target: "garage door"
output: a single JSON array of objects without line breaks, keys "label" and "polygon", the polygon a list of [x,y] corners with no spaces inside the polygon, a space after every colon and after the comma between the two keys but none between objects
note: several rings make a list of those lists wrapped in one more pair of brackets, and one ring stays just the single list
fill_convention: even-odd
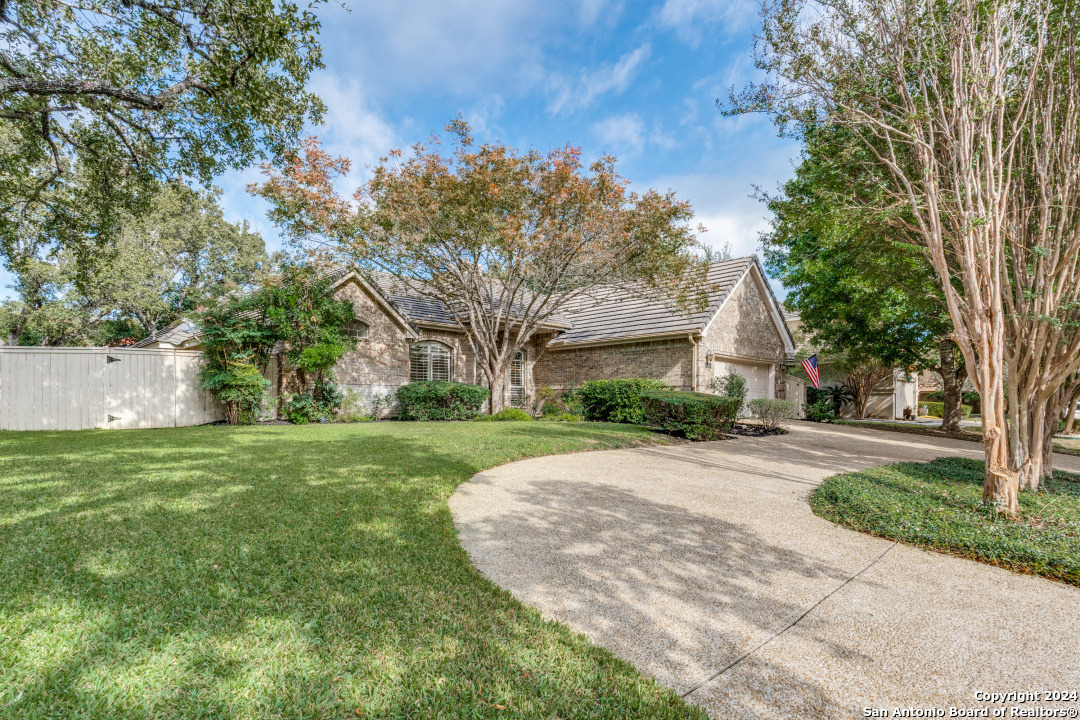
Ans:
[{"label": "garage door", "polygon": [[718,378],[723,377],[731,367],[746,379],[748,393],[746,399],[766,399],[773,396],[769,391],[769,379],[771,366],[767,364],[759,364],[722,361],[713,361],[713,377]]}]

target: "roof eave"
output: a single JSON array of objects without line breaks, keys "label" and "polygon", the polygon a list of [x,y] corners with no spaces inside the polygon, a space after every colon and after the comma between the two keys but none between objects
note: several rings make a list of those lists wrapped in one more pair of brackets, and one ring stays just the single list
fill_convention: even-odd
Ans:
[{"label": "roof eave", "polygon": [[701,333],[699,329],[690,328],[683,331],[627,336],[617,336],[593,340],[577,342],[559,341],[557,337],[547,344],[547,348],[554,350],[567,350],[583,348],[598,347],[609,345],[631,344],[639,342],[650,342],[664,340],[686,339],[691,341],[701,338]]}]

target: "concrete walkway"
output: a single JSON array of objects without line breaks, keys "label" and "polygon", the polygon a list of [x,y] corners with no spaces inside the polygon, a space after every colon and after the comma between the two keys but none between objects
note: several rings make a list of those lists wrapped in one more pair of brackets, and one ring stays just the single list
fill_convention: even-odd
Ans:
[{"label": "concrete walkway", "polygon": [[[459,488],[449,501],[462,543],[479,570],[518,598],[576,629],[719,718],[862,718],[864,707],[983,707],[974,693],[1080,688],[1080,589],[878,539],[843,529],[813,515],[806,500],[819,481],[838,472],[905,460],[926,460],[945,455],[981,457],[978,444],[854,428],[799,423],[786,436],[548,457],[514,463],[480,474]],[[1058,468],[1080,471],[1080,457],[1055,456]]]}]

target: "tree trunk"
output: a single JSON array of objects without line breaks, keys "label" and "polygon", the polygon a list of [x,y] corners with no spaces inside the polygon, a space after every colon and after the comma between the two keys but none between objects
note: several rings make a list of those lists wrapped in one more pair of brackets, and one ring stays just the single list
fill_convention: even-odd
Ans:
[{"label": "tree trunk", "polygon": [[976,378],[982,398],[982,419],[985,460],[985,475],[982,499],[984,503],[992,504],[996,511],[1014,517],[1019,514],[1018,492],[1019,488],[1019,471],[1011,462],[1009,443],[1009,434],[1005,414],[1005,384],[1003,363],[991,360],[993,353],[985,346],[980,349]]},{"label": "tree trunk", "polygon": [[1068,436],[1074,432],[1075,419],[1077,411],[1080,406],[1080,398],[1074,398],[1067,405],[1067,414],[1065,420],[1065,427],[1064,431]]},{"label": "tree trunk", "polygon": [[491,394],[489,404],[490,414],[495,414],[502,410],[505,406],[505,394],[507,382],[507,372],[492,372],[489,387]]},{"label": "tree trunk", "polygon": [[1051,478],[1053,474],[1053,451],[1054,449],[1053,438],[1057,431],[1057,427],[1059,420],[1059,411],[1055,409],[1052,413],[1048,413],[1047,417],[1046,430],[1044,437],[1042,461],[1042,481]]},{"label": "tree trunk", "polygon": [[865,420],[867,405],[875,385],[891,373],[891,369],[877,366],[863,366],[847,373],[843,384],[851,391],[856,419]]},{"label": "tree trunk", "polygon": [[944,396],[941,430],[960,433],[962,416],[962,373],[958,370],[954,352],[955,348],[954,341],[946,338],[939,341],[940,359],[939,371],[942,378]]},{"label": "tree trunk", "polygon": [[1017,403],[1010,408],[1010,442],[1013,467],[1017,468],[1019,475],[1019,488],[1025,490],[1037,490],[1041,475],[1042,455],[1045,427],[1045,417],[1048,411],[1048,404],[1044,401],[1040,402],[1036,399],[1032,399],[1025,403]]},{"label": "tree trunk", "polygon": [[225,402],[225,418],[228,425],[238,425],[240,416],[240,405],[237,401]]}]

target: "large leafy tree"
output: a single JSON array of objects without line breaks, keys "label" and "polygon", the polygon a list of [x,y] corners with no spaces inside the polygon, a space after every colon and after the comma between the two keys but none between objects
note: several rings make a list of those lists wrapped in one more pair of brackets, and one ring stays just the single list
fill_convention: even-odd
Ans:
[{"label": "large leafy tree", "polygon": [[615,159],[607,156],[586,167],[577,148],[565,147],[543,154],[536,151],[520,152],[501,144],[475,144],[465,123],[459,120],[447,126],[454,148],[444,155],[439,146],[416,145],[408,158],[397,152],[374,168],[372,178],[351,199],[338,196],[333,182],[349,170],[348,160],[329,156],[311,139],[281,172],[267,167],[268,181],[252,189],[273,203],[271,217],[297,239],[314,240],[322,248],[363,268],[387,271],[412,292],[443,304],[468,340],[492,392],[491,412],[500,409],[512,360],[526,342],[571,301],[612,285],[673,294],[673,302],[695,303],[706,290],[696,236],[688,224],[692,208],[669,192],[634,193],[615,169]]},{"label": "large leafy tree", "polygon": [[805,146],[794,178],[785,183],[777,194],[763,196],[774,217],[771,229],[762,237],[768,269],[791,290],[785,304],[799,311],[804,330],[813,337],[815,347],[825,347],[856,398],[856,408],[864,407],[872,385],[898,367],[910,370],[933,368],[943,375],[949,409],[943,421],[944,428],[959,431],[962,375],[956,372],[951,327],[932,267],[920,251],[895,233],[893,223],[882,214],[884,173],[875,165],[869,151],[844,126],[807,124],[799,127],[796,134]]},{"label": "large leafy tree", "polygon": [[903,206],[907,217],[895,215],[897,229],[924,251],[938,279],[956,339],[973,383],[980,392],[986,464],[984,500],[1007,514],[1019,513],[1019,487],[1035,488],[1046,471],[1044,447],[1049,405],[1080,364],[1080,117],[1080,67],[1075,51],[1080,14],[1077,4],[1048,0],[940,3],[924,0],[779,0],[764,7],[759,62],[772,79],[733,98],[736,111],[765,110],[785,119],[843,125],[862,141],[886,175],[883,209]]},{"label": "large leafy tree", "polygon": [[207,304],[229,291],[253,287],[267,269],[268,262],[262,237],[251,230],[246,221],[233,223],[226,220],[214,194],[197,192],[179,183],[170,183],[152,201],[145,215],[127,218],[114,245],[96,256],[90,279],[91,292],[104,305],[137,320],[146,334],[152,335],[180,315]]},{"label": "large leafy tree", "polygon": [[107,343],[114,329],[109,321],[131,319],[138,323],[137,336],[151,335],[180,316],[213,301],[228,291],[251,289],[267,270],[268,262],[261,237],[244,223],[235,224],[225,220],[213,194],[199,193],[175,182],[159,189],[144,216],[122,216],[115,241],[82,260],[74,248],[57,246],[48,235],[26,237],[6,260],[6,266],[16,278],[13,287],[20,300],[9,308],[8,344],[89,345]]},{"label": "large leafy tree", "polygon": [[26,234],[28,225],[52,226],[51,236],[66,244],[82,244],[80,259],[119,229],[119,209],[136,210],[153,196],[157,180],[186,176],[206,184],[224,168],[246,166],[260,158],[275,157],[296,143],[305,121],[319,118],[323,105],[305,87],[310,71],[321,66],[321,52],[316,40],[319,25],[311,8],[270,0],[72,0],[9,0],[0,3],[0,114],[4,131],[0,151],[0,249],[6,252]]}]

